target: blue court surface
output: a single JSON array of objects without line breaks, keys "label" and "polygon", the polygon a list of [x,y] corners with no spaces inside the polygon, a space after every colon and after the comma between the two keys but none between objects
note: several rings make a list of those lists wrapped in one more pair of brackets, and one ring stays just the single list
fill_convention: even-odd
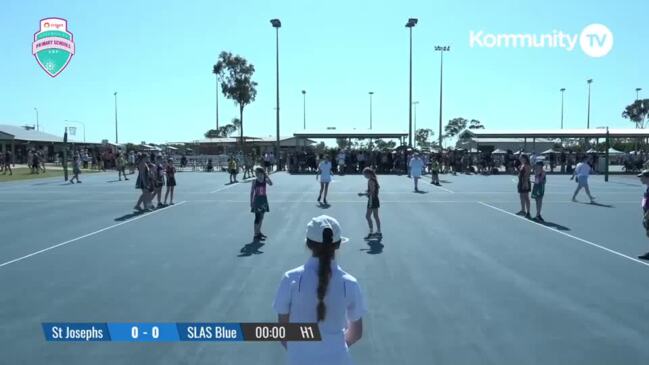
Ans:
[{"label": "blue court surface", "polygon": [[413,193],[412,181],[405,176],[379,176],[384,240],[366,243],[365,198],[356,195],[366,189],[366,180],[360,175],[334,176],[327,210],[316,205],[318,185],[314,176],[273,174],[274,186],[269,188],[270,210],[262,230],[270,237],[264,246],[252,242],[253,215],[249,211],[249,183],[226,185],[227,175],[219,173],[178,173],[176,205],[140,215],[131,214],[137,195],[133,180],[119,183],[113,173],[82,175],[83,184],[68,185],[57,179],[0,184],[0,364],[282,364],[286,356],[279,343],[53,343],[44,341],[41,322],[264,322],[277,320],[270,306],[282,273],[307,261],[304,227],[311,217],[325,213],[338,218],[349,241],[338,253],[338,263],[359,280],[368,304],[363,339],[350,350],[356,364],[571,364],[647,364],[649,360],[649,263],[634,259],[649,249],[649,240],[642,229],[640,200],[644,189],[636,177],[614,176],[607,184],[601,175],[590,178],[597,205],[569,201],[576,184],[566,176],[549,176],[542,225],[514,215],[520,209],[513,176],[442,176],[442,188],[423,183],[424,194]]}]

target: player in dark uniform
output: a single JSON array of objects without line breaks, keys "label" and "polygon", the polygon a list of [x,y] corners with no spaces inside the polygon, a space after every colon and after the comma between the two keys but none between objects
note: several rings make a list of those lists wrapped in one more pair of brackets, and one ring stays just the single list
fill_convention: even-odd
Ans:
[{"label": "player in dark uniform", "polygon": [[250,200],[251,212],[255,214],[254,225],[254,240],[258,241],[264,240],[268,237],[261,232],[261,228],[265,213],[269,212],[269,206],[267,196],[267,185],[273,185],[272,181],[263,167],[256,167],[255,169],[256,179],[251,182]]},{"label": "player in dark uniform", "polygon": [[[376,174],[373,169],[366,167],[363,171],[364,177],[368,179],[368,190],[364,193],[359,193],[360,196],[368,196],[368,201],[366,213],[366,218],[369,228],[369,233],[364,239],[370,239],[373,237],[382,238],[381,228],[381,224],[379,216],[380,201],[379,200],[379,192],[380,186],[378,182]],[[377,232],[373,234],[373,226],[372,217],[373,215],[377,228]]]},{"label": "player in dark uniform", "polygon": [[[643,170],[638,176],[643,184],[648,186],[644,193],[642,201],[643,217],[643,226],[645,230],[647,236],[649,237],[649,170]],[[645,253],[645,254],[638,257],[640,259],[649,261],[649,252]]]},{"label": "player in dark uniform", "polygon": [[520,197],[521,207],[521,211],[518,212],[519,215],[523,215],[527,218],[531,220],[530,209],[531,204],[529,195],[531,190],[530,178],[531,172],[530,161],[528,156],[521,153],[520,158],[521,165],[519,169],[518,176],[518,180],[517,189]]},{"label": "player in dark uniform", "polygon": [[6,151],[4,154],[3,165],[3,175],[7,173],[8,170],[10,176],[11,175],[13,174],[11,167],[12,160],[12,156],[10,151]]},{"label": "player in dark uniform", "polygon": [[174,205],[173,201],[174,195],[174,190],[176,185],[176,181],[175,177],[176,169],[174,166],[172,157],[167,160],[166,171],[167,187],[164,199],[163,205],[167,205],[167,199],[170,194],[170,205]]}]

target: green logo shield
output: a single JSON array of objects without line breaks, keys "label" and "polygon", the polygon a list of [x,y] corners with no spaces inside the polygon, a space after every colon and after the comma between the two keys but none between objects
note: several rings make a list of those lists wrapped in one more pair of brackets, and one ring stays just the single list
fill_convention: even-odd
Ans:
[{"label": "green logo shield", "polygon": [[70,61],[75,52],[75,47],[73,35],[67,28],[67,20],[59,18],[47,18],[40,21],[40,30],[34,34],[34,40],[32,46],[32,52],[38,63],[45,72],[52,77],[55,77],[63,71]]}]

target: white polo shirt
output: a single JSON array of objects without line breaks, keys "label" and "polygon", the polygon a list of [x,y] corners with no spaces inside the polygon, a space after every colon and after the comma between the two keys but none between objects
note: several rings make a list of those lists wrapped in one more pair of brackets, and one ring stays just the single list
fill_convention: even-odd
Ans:
[{"label": "white polo shirt", "polygon": [[[348,321],[358,321],[366,312],[366,306],[358,283],[356,279],[342,270],[336,263],[332,261],[332,275],[327,288],[327,293],[324,299],[326,310],[325,320],[319,323],[319,328],[322,338],[320,342],[287,342],[288,365],[351,365],[352,363],[345,340],[344,333]],[[274,310],[279,314],[289,314],[289,322],[296,323],[317,322],[317,295],[319,259],[311,257],[306,264],[285,273],[282,279],[273,304]]]},{"label": "white polo shirt", "polygon": [[588,178],[591,172],[591,166],[587,163],[582,162],[578,163],[575,169],[575,175],[579,177],[580,178],[585,177],[583,178]]},{"label": "white polo shirt", "polygon": [[422,170],[424,166],[424,163],[422,159],[413,157],[412,159],[411,157],[409,164],[411,171],[411,176],[416,177],[421,177],[422,174]]},{"label": "white polo shirt", "polygon": [[324,160],[322,161],[321,161],[319,165],[320,175],[320,181],[324,183],[332,182],[331,181],[331,173],[332,167],[331,162]]}]

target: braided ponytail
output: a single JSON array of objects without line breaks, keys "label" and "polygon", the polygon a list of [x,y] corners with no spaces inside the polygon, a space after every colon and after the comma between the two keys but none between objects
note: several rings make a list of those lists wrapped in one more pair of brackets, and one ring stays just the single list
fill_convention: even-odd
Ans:
[{"label": "braided ponytail", "polygon": [[324,301],[331,275],[331,262],[333,258],[335,250],[335,245],[333,245],[333,231],[329,228],[323,229],[323,243],[318,245],[315,251],[316,256],[319,258],[319,268],[318,275],[319,279],[317,291],[318,302],[317,309],[317,322],[324,321],[326,314],[326,307]]}]

